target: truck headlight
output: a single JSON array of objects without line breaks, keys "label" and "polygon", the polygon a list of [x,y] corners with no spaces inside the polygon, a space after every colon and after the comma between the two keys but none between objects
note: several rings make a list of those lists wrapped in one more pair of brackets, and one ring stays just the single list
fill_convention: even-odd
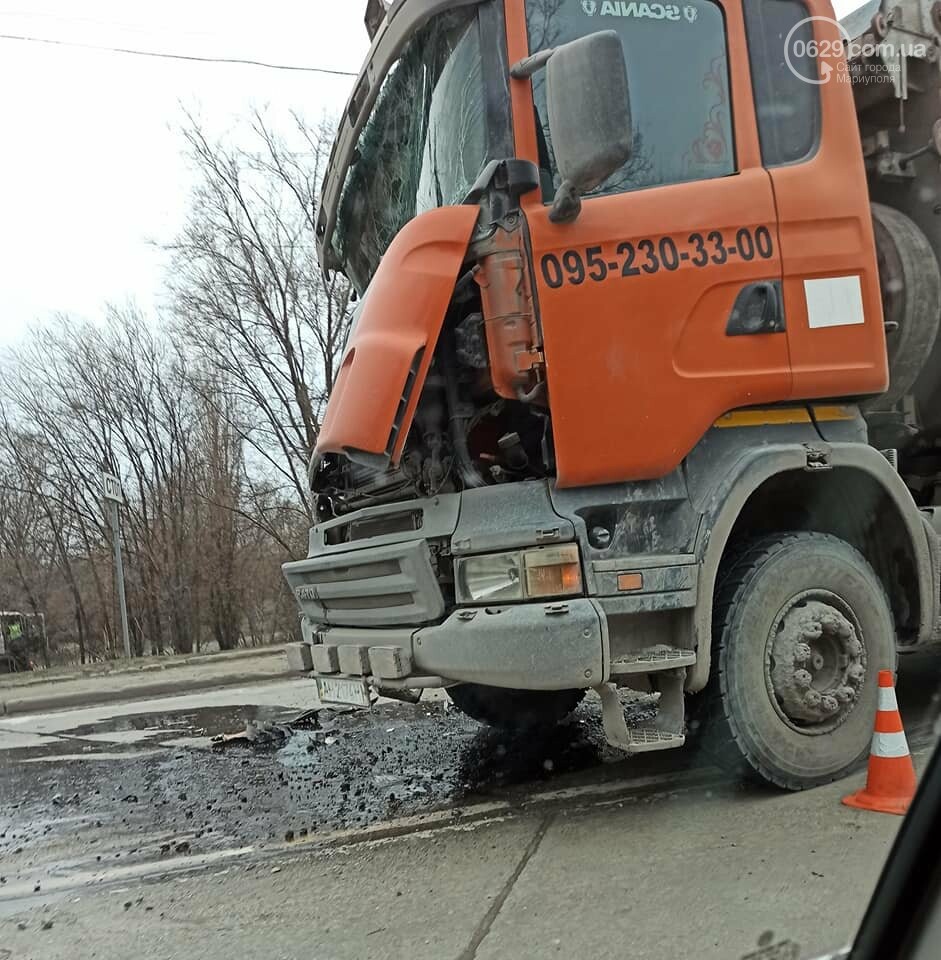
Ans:
[{"label": "truck headlight", "polygon": [[456,566],[457,599],[463,602],[485,602],[548,598],[582,593],[582,579],[578,547],[575,543],[560,546],[536,548],[458,559]]}]

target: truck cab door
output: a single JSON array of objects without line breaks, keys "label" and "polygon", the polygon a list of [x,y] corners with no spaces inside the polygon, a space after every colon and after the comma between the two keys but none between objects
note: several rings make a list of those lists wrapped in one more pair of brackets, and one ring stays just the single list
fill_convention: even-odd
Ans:
[{"label": "truck cab door", "polygon": [[548,204],[559,183],[552,156],[543,76],[511,81],[517,154],[538,163],[544,187],[523,197],[540,315],[559,485],[570,486],[660,477],[676,467],[717,418],[734,407],[785,400],[793,388],[781,299],[782,272],[772,181],[761,164],[742,11],[738,1],[689,0],[683,4],[565,0],[559,4],[507,0],[509,60],[601,30],[617,30],[624,46],[631,91],[634,142],[632,160],[583,202],[580,217],[568,224],[551,223]]},{"label": "truck cab door", "polygon": [[852,87],[843,52],[843,40],[827,1],[809,0],[764,0],[746,5],[745,18],[752,67],[755,107],[763,163],[769,172],[774,189],[783,272],[783,298],[793,377],[793,398],[844,397],[881,392],[889,384],[882,308],[869,197]]}]

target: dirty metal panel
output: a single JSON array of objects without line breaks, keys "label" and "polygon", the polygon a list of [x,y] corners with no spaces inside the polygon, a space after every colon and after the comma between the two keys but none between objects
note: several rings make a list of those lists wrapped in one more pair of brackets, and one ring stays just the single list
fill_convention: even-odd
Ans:
[{"label": "dirty metal panel", "polygon": [[[818,431],[824,440],[831,443],[842,442],[857,442],[864,443],[868,442],[868,428],[859,408],[853,405],[825,406],[816,405],[812,407]],[[838,410],[845,414],[841,416],[835,415]],[[827,415],[833,410],[834,415]]]},{"label": "dirty metal panel", "polygon": [[695,564],[697,559],[695,555],[691,553],[669,555],[665,554],[634,555],[593,561],[592,566],[597,574],[608,573],[613,571],[642,570],[649,568],[674,567]]},{"label": "dirty metal panel", "polygon": [[659,567],[649,567],[641,570],[642,578],[642,585],[638,590],[622,591],[619,587],[620,573],[640,569],[630,565],[629,559],[626,564],[615,570],[599,572],[596,567],[595,579],[598,596],[612,595],[633,596],[648,594],[672,593],[689,591],[694,598],[698,583],[699,566],[697,563]]},{"label": "dirty metal panel", "polygon": [[411,672],[411,646],[410,641],[407,648],[393,646],[369,648],[369,659],[370,671],[373,676],[384,679],[401,679],[407,677]]},{"label": "dirty metal panel", "polygon": [[669,611],[691,609],[697,605],[697,589],[692,589],[652,593],[622,594],[599,597],[599,603],[609,617],[631,614],[648,613],[663,613]]},{"label": "dirty metal panel", "polygon": [[339,667],[338,648],[335,646],[327,646],[318,644],[311,647],[311,653],[313,669],[317,674],[333,674],[339,672]]},{"label": "dirty metal panel", "polygon": [[721,428],[714,428],[707,432],[686,459],[686,469],[691,499],[697,510],[704,511],[709,500],[726,477],[742,469],[742,460],[753,451],[769,445],[819,443],[821,438],[809,416],[806,421]]},{"label": "dirty metal panel", "polygon": [[[570,519],[575,526],[584,558],[593,564],[589,574],[594,575],[595,563],[625,556],[633,557],[692,554],[701,517],[690,504],[685,478],[682,471],[677,470],[657,480],[575,489],[561,489],[553,485],[550,489],[552,504],[558,513]],[[598,540],[598,531],[604,531],[607,540]]]},{"label": "dirty metal panel", "polygon": [[413,641],[413,657],[416,670],[457,680],[504,687],[551,690],[588,687],[600,680],[606,656],[606,642],[603,621],[595,604],[589,599],[580,598],[561,602],[457,610],[442,624],[417,631]]},{"label": "dirty metal panel", "polygon": [[560,516],[553,508],[546,482],[541,480],[495,486],[467,491],[462,494],[460,518],[452,540],[452,551],[455,556],[546,544],[569,542],[575,539],[575,528],[570,521]]},{"label": "dirty metal panel", "polygon": [[338,657],[340,672],[347,675],[364,676],[369,674],[369,650],[365,645],[351,644],[346,644],[338,647]]},{"label": "dirty metal panel", "polygon": [[429,623],[444,614],[444,598],[433,571],[428,543],[422,540],[383,546],[367,551],[351,551],[346,554],[331,554],[285,564],[283,570],[303,613],[316,623],[367,627],[373,626]]},{"label": "dirty metal panel", "polygon": [[[367,548],[371,551],[380,546],[413,540],[417,530],[425,540],[443,539],[451,536],[457,524],[461,501],[461,494],[444,494],[434,497],[364,508],[334,520],[311,527],[309,535],[309,557],[332,553],[344,553],[354,550]],[[356,540],[357,530],[370,533],[367,537]],[[382,524],[386,519],[391,532],[382,533]],[[407,526],[397,523],[400,517],[410,518]]]}]

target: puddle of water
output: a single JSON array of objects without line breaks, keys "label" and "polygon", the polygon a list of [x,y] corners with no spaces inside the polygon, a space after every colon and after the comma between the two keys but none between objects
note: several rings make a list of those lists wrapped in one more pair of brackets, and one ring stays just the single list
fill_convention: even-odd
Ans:
[{"label": "puddle of water", "polygon": [[209,707],[162,713],[152,712],[113,717],[71,728],[60,732],[66,735],[88,739],[103,739],[115,734],[158,736],[165,734],[178,737],[184,730],[198,731],[199,736],[214,735],[239,729],[249,721],[282,721],[297,715],[297,709],[274,706],[229,705],[220,707]]},{"label": "puddle of water", "polygon": [[60,742],[57,738],[47,735],[42,735],[29,732],[10,731],[4,730],[0,736],[2,736],[3,750],[8,751],[18,751],[36,748]]},{"label": "puddle of water", "polygon": [[28,764],[66,762],[78,761],[82,762],[95,761],[124,761],[149,757],[157,756],[162,752],[159,750],[130,750],[120,752],[94,751],[78,754],[52,754],[25,758],[19,761]]},{"label": "puddle of water", "polygon": [[[115,744],[131,744],[162,736],[167,731],[159,730],[117,730],[105,733],[82,733],[79,738],[90,743]],[[75,736],[73,733],[68,735]]]}]

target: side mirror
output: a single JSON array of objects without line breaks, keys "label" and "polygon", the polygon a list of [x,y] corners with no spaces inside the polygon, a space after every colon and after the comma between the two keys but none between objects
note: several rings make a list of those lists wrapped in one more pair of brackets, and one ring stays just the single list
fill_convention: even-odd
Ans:
[{"label": "side mirror", "polygon": [[527,77],[545,65],[548,109],[548,123],[553,151],[563,181],[549,215],[552,222],[569,222],[577,217],[581,208],[581,196],[601,184],[630,159],[632,147],[631,113],[627,72],[622,44],[617,33],[611,30],[597,32],[535,55],[515,65],[511,72],[514,77]]}]

